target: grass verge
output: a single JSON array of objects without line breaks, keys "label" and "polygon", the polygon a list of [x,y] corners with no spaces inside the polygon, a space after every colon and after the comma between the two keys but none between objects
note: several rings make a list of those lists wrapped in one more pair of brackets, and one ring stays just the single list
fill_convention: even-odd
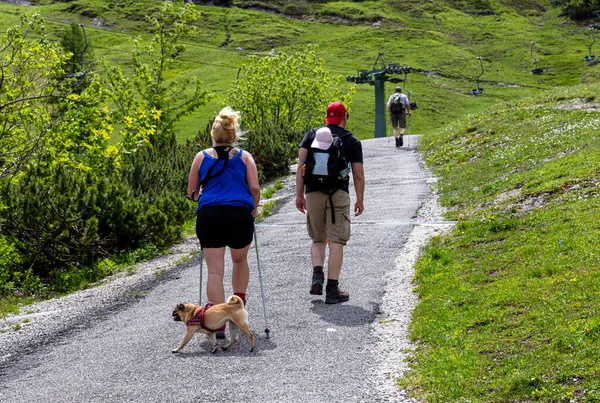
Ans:
[{"label": "grass verge", "polygon": [[597,363],[600,352],[600,224],[600,164],[598,157],[600,142],[597,133],[600,121],[599,85],[555,90],[524,101],[498,106],[458,122],[428,139],[422,147],[432,170],[439,178],[440,201],[450,208],[449,216],[458,219],[459,223],[451,234],[433,240],[417,263],[416,278],[420,300],[411,329],[417,347],[411,362],[413,370],[399,383],[431,402],[600,402],[600,374]]}]

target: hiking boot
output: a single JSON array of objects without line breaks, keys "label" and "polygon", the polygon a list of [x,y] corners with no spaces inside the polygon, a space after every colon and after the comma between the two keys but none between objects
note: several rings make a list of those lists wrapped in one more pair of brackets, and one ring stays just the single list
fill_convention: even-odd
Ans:
[{"label": "hiking boot", "polygon": [[320,272],[322,273],[313,273],[312,285],[311,286],[309,293],[312,295],[322,295],[323,293],[324,273]]},{"label": "hiking boot", "polygon": [[399,138],[399,142],[398,140],[399,146],[401,146],[403,145],[403,137],[402,134]]},{"label": "hiking boot", "polygon": [[326,296],[325,303],[328,304],[336,304],[340,302],[344,302],[349,300],[349,293],[341,291],[342,290],[336,289],[333,291],[327,291]]},{"label": "hiking boot", "polygon": [[395,139],[395,146],[398,147],[400,146],[399,140],[400,140],[397,136]]}]

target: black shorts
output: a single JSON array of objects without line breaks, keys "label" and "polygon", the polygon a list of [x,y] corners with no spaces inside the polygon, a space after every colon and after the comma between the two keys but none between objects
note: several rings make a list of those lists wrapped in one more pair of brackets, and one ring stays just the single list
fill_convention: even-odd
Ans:
[{"label": "black shorts", "polygon": [[227,246],[233,249],[241,249],[247,246],[252,242],[254,231],[254,219],[251,211],[247,207],[229,206],[208,206],[200,209],[197,214],[196,227],[196,234],[200,242],[202,248],[221,248]]}]

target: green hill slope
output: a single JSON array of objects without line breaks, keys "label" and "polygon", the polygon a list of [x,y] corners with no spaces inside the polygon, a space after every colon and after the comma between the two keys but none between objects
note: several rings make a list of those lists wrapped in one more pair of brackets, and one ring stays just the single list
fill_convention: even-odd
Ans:
[{"label": "green hill slope", "polygon": [[438,177],[441,201],[450,208],[449,216],[460,221],[449,236],[434,240],[417,266],[418,293],[421,301],[414,314],[413,335],[419,342],[413,371],[404,382],[417,393],[428,394],[430,402],[504,402],[525,401],[562,402],[597,402],[600,398],[600,379],[597,362],[600,351],[600,254],[600,201],[600,163],[598,159],[600,116],[599,84],[550,91],[536,98],[496,106],[462,120],[431,136],[423,145],[424,154]]},{"label": "green hill slope", "polygon": [[[179,125],[180,138],[188,138],[204,125],[225,100],[225,94],[248,55],[302,51],[308,43],[319,45],[317,52],[330,72],[344,76],[351,75],[362,69],[371,70],[378,54],[383,52],[385,62],[408,66],[419,71],[406,76],[405,89],[419,106],[411,121],[411,133],[428,133],[470,112],[480,110],[499,101],[520,98],[543,89],[592,81],[598,77],[598,66],[587,66],[581,59],[587,54],[590,38],[584,27],[559,17],[559,11],[540,1],[518,2],[460,2],[439,1],[392,1],[302,3],[300,9],[312,14],[288,16],[266,12],[273,9],[295,12],[290,2],[276,7],[266,2],[246,2],[239,5],[263,5],[262,11],[239,8],[198,6],[203,15],[198,23],[199,33],[185,42],[189,49],[177,66],[178,75],[197,75],[215,96],[213,101]],[[113,62],[127,66],[135,37],[149,38],[142,16],[156,9],[156,1],[121,1],[117,2],[93,1],[60,2],[40,1],[33,8],[0,3],[0,29],[16,22],[20,13],[37,11],[44,17],[56,38],[68,23],[84,23],[96,57],[105,57]],[[374,91],[372,85],[360,85],[353,106],[351,128],[361,138],[373,137]],[[468,94],[476,85],[481,71],[477,56],[482,56],[484,71],[480,83],[484,93],[476,97]],[[543,75],[535,75],[530,72],[535,67],[548,69]],[[387,92],[393,92],[393,85],[388,83]]]}]

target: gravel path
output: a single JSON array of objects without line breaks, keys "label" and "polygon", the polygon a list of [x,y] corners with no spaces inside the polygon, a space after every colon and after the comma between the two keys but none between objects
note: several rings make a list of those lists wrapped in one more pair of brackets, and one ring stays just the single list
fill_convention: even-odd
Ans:
[{"label": "gravel path", "polygon": [[[385,161],[378,167],[365,164],[367,182],[366,213],[353,221],[353,238],[347,251],[355,251],[344,260],[365,259],[364,254],[357,250],[357,244],[369,245],[370,232],[363,229],[371,225],[387,225],[404,229],[398,232],[397,249],[392,249],[378,241],[383,250],[376,252],[383,257],[390,253],[395,267],[383,270],[373,257],[373,273],[384,273],[383,278],[373,278],[373,286],[358,277],[355,281],[351,274],[342,273],[342,288],[353,281],[375,290],[374,294],[365,295],[364,299],[350,288],[351,300],[363,305],[371,304],[374,298],[379,300],[373,317],[367,312],[367,324],[375,338],[356,356],[375,357],[373,362],[355,364],[360,372],[365,364],[370,368],[368,376],[369,390],[364,396],[345,396],[345,389],[340,392],[340,401],[382,401],[415,402],[397,388],[395,380],[408,370],[404,360],[407,350],[413,347],[407,335],[412,311],[418,301],[413,291],[414,264],[418,257],[420,249],[432,236],[448,230],[452,225],[442,222],[443,212],[433,191],[418,200],[406,199],[406,214],[419,210],[411,216],[397,217],[400,222],[388,218],[402,206],[389,206],[389,201],[382,200],[379,205],[368,198],[381,199],[390,191],[385,186],[399,187],[384,178],[376,177],[375,173],[385,169]],[[197,265],[198,243],[196,237],[190,237],[171,249],[169,254],[138,265],[131,272],[119,274],[106,279],[95,287],[64,297],[24,307],[20,315],[12,315],[0,320],[0,400],[7,397],[2,391],[10,390],[13,381],[17,385],[24,381],[14,371],[20,361],[45,349],[51,349],[62,340],[71,340],[69,344],[76,344],[77,335],[94,327],[100,319],[113,318],[140,302],[168,282],[184,277]],[[275,232],[287,225],[297,225],[303,219],[293,206],[294,183],[291,177],[284,181],[284,188],[275,195],[281,209],[259,225],[259,242],[262,249],[268,248],[279,239]],[[380,147],[385,147],[385,152],[412,161],[416,170],[403,179],[409,195],[417,181],[421,190],[426,182],[431,189],[435,181],[421,164],[414,148],[394,149],[386,139],[364,140],[365,160],[376,158]],[[313,302],[312,312],[322,316],[327,332],[345,332],[344,323],[335,317],[328,317],[327,306]],[[283,275],[281,279],[269,279],[273,290],[268,290],[269,301],[284,299],[289,284]],[[258,311],[260,295],[255,293],[251,315],[255,336],[262,325],[262,310]],[[300,401],[333,401],[328,399],[321,400],[305,387],[298,387],[307,394]],[[260,395],[257,390],[256,401],[274,401],[285,395]],[[284,313],[270,311],[270,304],[267,312],[282,323],[288,323]],[[306,240],[302,239],[303,262],[309,259]],[[36,364],[23,364],[22,373],[35,370]],[[270,255],[261,251],[261,261],[264,253],[266,264],[270,264]],[[389,216],[383,221],[377,221],[379,213]],[[279,341],[279,354],[287,346]],[[285,332],[277,329],[272,340]],[[36,401],[33,391],[28,401]],[[301,289],[307,293],[308,288],[302,283]],[[275,349],[276,345],[265,345],[269,349]],[[281,312],[289,312],[290,308],[286,306]],[[197,397],[188,401],[204,401]],[[305,335],[305,342],[314,343],[322,341],[308,341]],[[293,252],[290,259],[298,259]],[[339,304],[349,310],[350,305]],[[21,326],[21,330],[14,330],[17,325]],[[384,290],[376,291],[382,285]],[[416,144],[415,136],[411,141]],[[169,340],[170,344],[178,340]],[[343,336],[349,338],[351,333]]]}]

